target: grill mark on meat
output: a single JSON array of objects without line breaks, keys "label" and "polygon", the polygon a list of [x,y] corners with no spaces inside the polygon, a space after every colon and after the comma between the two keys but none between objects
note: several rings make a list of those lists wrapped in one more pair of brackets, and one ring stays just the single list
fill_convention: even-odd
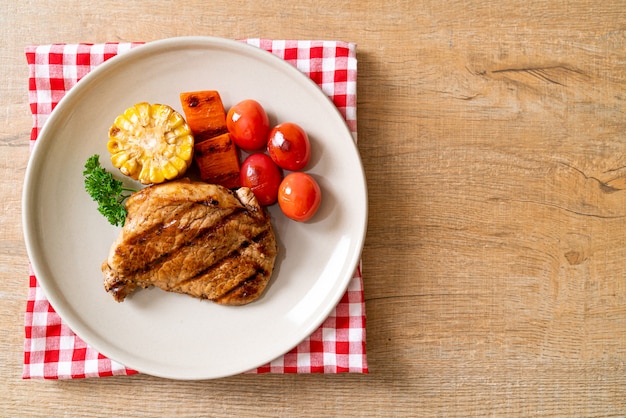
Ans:
[{"label": "grill mark on meat", "polygon": [[[179,282],[178,285],[183,285],[190,282],[201,279],[212,272],[217,270],[226,263],[230,261],[235,260],[242,256],[242,250],[250,246],[252,244],[248,241],[243,241],[239,248],[236,248],[231,251],[222,258],[217,260],[212,264],[202,269],[192,276]],[[265,229],[251,239],[251,241],[258,243],[264,240],[269,233],[269,229]],[[256,262],[252,264],[252,266],[258,274],[262,274],[267,275],[268,273]],[[262,248],[258,248],[259,251],[264,253]]]},{"label": "grill mark on meat", "polygon": [[[190,202],[182,205],[173,212],[168,220],[168,222],[158,223],[128,239],[128,244],[131,245],[141,244],[149,240],[156,235],[160,235],[165,228],[171,225],[171,221],[177,218],[180,213],[184,213],[198,206],[218,206],[220,202],[212,198],[207,200]],[[232,216],[235,213],[244,211],[244,208],[227,208],[234,211],[226,217]]]},{"label": "grill mark on meat", "polygon": [[[156,269],[176,255],[181,248],[194,246],[200,241],[214,234],[218,230],[225,227],[229,222],[235,222],[240,218],[247,216],[244,208],[235,208],[235,210],[227,216],[219,219],[216,223],[205,228],[200,229],[197,234],[192,237],[188,240],[183,242],[178,245],[171,248],[171,250],[163,253],[157,258],[145,264],[125,273],[126,275],[144,274],[152,270]],[[159,232],[153,231],[153,235]],[[144,238],[149,240],[149,237]],[[156,228],[160,230],[161,228]],[[163,225],[158,226],[162,227]]]},{"label": "grill mark on meat", "polygon": [[252,237],[252,241],[256,243],[259,243],[265,240],[270,231],[269,225],[268,227],[258,234],[256,236]]},{"label": "grill mark on meat", "polygon": [[[242,280],[235,286],[227,291],[223,294],[211,300],[217,302],[226,298],[231,295],[235,292],[249,285],[253,285],[259,278],[262,278],[268,274],[264,269],[257,268],[253,274]],[[246,298],[253,292],[249,292],[244,288],[241,297]]]}]

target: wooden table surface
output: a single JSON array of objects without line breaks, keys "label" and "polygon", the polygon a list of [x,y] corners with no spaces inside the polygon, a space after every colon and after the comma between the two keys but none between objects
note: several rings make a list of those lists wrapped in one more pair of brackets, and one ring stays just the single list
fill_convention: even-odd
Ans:
[{"label": "wooden table surface", "polygon": [[[0,7],[1,58],[0,221],[2,226],[0,261],[0,415],[173,416],[624,416],[626,406],[626,2],[608,1],[438,1],[243,1],[46,1],[6,0]],[[359,145],[369,189],[369,226],[363,254],[369,375],[245,375],[200,382],[171,381],[144,375],[72,381],[22,381],[23,321],[29,271],[21,224],[21,190],[28,158],[31,121],[27,93],[27,67],[23,49],[26,45],[59,42],[147,41],[183,35],[208,35],[228,38],[335,39],[358,43],[358,123]]]}]

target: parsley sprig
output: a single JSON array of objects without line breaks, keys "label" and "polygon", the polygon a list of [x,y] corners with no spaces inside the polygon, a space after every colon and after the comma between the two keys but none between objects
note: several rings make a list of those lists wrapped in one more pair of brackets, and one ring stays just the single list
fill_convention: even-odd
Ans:
[{"label": "parsley sprig", "polygon": [[136,190],[124,187],[123,183],[119,180],[113,178],[112,174],[100,166],[99,155],[95,154],[88,159],[83,172],[85,189],[94,201],[98,203],[98,210],[112,225],[119,226],[124,226],[127,213],[124,202]]}]

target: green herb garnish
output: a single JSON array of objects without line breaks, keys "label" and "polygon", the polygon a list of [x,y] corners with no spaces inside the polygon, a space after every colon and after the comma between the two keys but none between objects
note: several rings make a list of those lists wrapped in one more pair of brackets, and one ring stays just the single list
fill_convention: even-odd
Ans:
[{"label": "green herb garnish", "polygon": [[98,203],[98,210],[112,225],[119,226],[123,226],[125,222],[127,211],[124,202],[136,190],[124,187],[122,181],[113,178],[112,174],[100,166],[99,155],[96,154],[90,157],[87,161],[83,172],[84,178],[85,189],[94,201]]}]

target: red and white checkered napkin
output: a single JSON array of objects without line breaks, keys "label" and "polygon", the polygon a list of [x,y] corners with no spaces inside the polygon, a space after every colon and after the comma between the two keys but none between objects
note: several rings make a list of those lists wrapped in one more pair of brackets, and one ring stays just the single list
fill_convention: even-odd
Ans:
[{"label": "red and white checkered napkin", "polygon": [[[65,379],[133,374],[137,372],[105,357],[86,344],[68,327],[50,305],[35,277],[31,271],[25,322],[25,334],[23,379]],[[322,325],[311,335],[288,353],[249,373],[368,373],[365,346],[365,309],[361,271],[359,264],[344,296]],[[103,44],[62,44],[30,46],[25,49],[29,70],[29,100],[33,117],[31,145],[34,143],[49,114],[66,92],[91,70],[106,60],[142,43],[107,43]],[[356,92],[357,64],[354,44],[334,41],[297,41],[248,39],[241,41],[257,46],[278,56],[291,63],[317,83],[332,100],[345,118],[356,141]]]}]

